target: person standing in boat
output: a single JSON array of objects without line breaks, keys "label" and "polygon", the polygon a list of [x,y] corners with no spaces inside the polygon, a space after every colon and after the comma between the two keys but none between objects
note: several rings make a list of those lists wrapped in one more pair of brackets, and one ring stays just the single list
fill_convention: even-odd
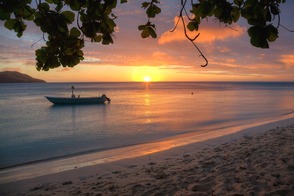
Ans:
[{"label": "person standing in boat", "polygon": [[72,93],[71,97],[74,98],[75,98],[74,89],[76,88],[73,86],[70,88],[72,89]]}]

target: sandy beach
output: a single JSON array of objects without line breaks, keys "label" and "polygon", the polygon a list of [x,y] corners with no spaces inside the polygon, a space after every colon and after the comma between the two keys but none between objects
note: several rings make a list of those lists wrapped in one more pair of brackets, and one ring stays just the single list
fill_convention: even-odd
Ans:
[{"label": "sandy beach", "polygon": [[0,195],[7,195],[294,195],[294,118],[277,121],[246,129],[232,134],[194,143],[147,155],[84,167],[47,175],[0,184]]}]

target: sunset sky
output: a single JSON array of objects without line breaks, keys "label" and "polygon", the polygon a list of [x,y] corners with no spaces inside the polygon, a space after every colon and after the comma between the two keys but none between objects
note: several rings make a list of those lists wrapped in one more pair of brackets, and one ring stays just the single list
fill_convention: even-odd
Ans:
[{"label": "sunset sky", "polygon": [[[38,28],[30,23],[22,38],[18,38],[15,33],[4,28],[0,21],[0,71],[17,71],[51,82],[97,82],[120,81],[142,81],[146,80],[157,81],[293,81],[294,75],[294,33],[288,31],[281,27],[279,29],[279,38],[274,42],[270,44],[270,49],[261,49],[251,46],[247,31],[248,26],[244,20],[231,26],[234,30],[226,28],[224,24],[220,24],[212,18],[203,21],[200,27],[200,35],[196,42],[210,63],[205,69],[200,66],[204,61],[194,47],[184,36],[182,27],[177,28],[173,33],[169,32],[173,27],[180,8],[180,0],[162,0],[160,6],[162,10],[161,14],[151,21],[156,24],[158,39],[142,39],[138,30],[138,25],[145,24],[147,20],[145,12],[141,7],[142,1],[130,0],[125,4],[120,4],[116,10],[118,30],[114,35],[114,44],[106,46],[87,41],[84,50],[85,60],[74,68],[60,68],[51,70],[47,72],[35,70],[35,50],[46,44],[42,41],[37,42],[42,38],[42,34]],[[288,0],[281,7],[281,24],[289,29],[294,30],[294,0]],[[274,26],[278,25],[276,20]]]}]

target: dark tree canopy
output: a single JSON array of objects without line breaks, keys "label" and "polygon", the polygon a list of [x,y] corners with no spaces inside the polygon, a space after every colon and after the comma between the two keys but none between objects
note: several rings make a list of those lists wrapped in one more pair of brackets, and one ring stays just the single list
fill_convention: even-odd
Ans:
[{"label": "dark tree canopy", "polygon": [[[113,12],[118,3],[127,3],[128,0],[35,0],[36,6],[32,6],[32,0],[2,0],[0,3],[0,20],[5,21],[4,25],[7,29],[15,31],[19,38],[27,28],[26,21],[33,21],[36,26],[38,26],[43,33],[43,38],[47,44],[36,50],[36,66],[37,70],[43,70],[47,71],[61,66],[66,67],[72,67],[78,64],[84,59],[83,50],[85,37],[94,42],[102,43],[104,45],[112,44],[116,25],[115,21],[116,17]],[[223,23],[227,26],[237,22],[241,17],[246,19],[249,25],[248,34],[250,38],[250,42],[253,46],[263,48],[269,48],[269,42],[275,41],[278,37],[278,29],[280,25],[280,4],[285,2],[285,0],[193,0],[179,0],[181,7],[179,12],[177,25],[182,22],[184,29],[184,34],[187,38],[196,48],[205,61],[205,64],[200,66],[205,66],[209,63],[206,58],[194,42],[198,37],[189,37],[186,31],[198,31],[200,25],[203,19],[210,17],[214,17],[221,23]],[[147,15],[147,23],[138,26],[142,38],[157,38],[156,27],[151,20],[161,13],[160,0],[151,0],[142,3],[142,7]]]}]

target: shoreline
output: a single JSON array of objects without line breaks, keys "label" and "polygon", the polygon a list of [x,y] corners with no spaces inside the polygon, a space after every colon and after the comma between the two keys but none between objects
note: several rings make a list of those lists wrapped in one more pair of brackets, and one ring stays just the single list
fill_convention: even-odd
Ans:
[{"label": "shoreline", "polygon": [[[66,185],[70,185],[78,183],[78,187],[89,179],[95,180],[97,177],[102,178],[105,176],[119,176],[128,171],[130,172],[135,171],[139,168],[153,167],[169,160],[180,160],[184,161],[189,158],[194,154],[202,152],[207,149],[220,149],[224,145],[230,145],[242,139],[247,140],[251,140],[257,136],[260,136],[272,129],[279,129],[276,127],[285,127],[294,124],[294,117],[288,116],[284,118],[267,122],[256,123],[254,127],[249,125],[244,126],[233,129],[225,134],[221,135],[214,131],[213,138],[209,138],[201,134],[193,138],[191,134],[187,134],[187,137],[175,138],[168,141],[157,142],[156,144],[165,146],[158,146],[157,151],[151,151],[137,145],[134,152],[142,152],[142,155],[134,154],[126,156],[126,149],[119,151],[110,151],[111,154],[104,153],[102,157],[94,157],[93,154],[87,155],[89,157],[81,157],[69,160],[66,162],[55,162],[55,164],[63,164],[63,169],[54,164],[53,168],[57,166],[57,168],[49,170],[46,167],[52,168],[52,162],[48,162],[44,165],[33,164],[28,168],[14,168],[7,173],[11,177],[4,179],[2,170],[0,181],[0,191],[6,195],[26,192],[34,194],[40,191],[44,194],[49,194],[48,190],[53,185],[58,183],[62,184],[61,190],[66,191],[68,187]],[[75,160],[79,162],[79,167],[71,165],[65,166],[64,164]],[[163,170],[158,170],[153,174],[160,173]],[[205,153],[204,157],[213,157]],[[292,127],[292,133],[294,137],[294,127]],[[174,142],[181,142],[178,146]],[[151,147],[155,147],[155,143],[152,143]],[[99,158],[95,162],[93,158]],[[191,141],[186,141],[189,137]],[[182,168],[180,164],[177,168]],[[120,178],[124,179],[124,175]],[[113,157],[114,158],[107,158],[105,157]],[[160,180],[163,177],[159,176]],[[232,152],[225,152],[229,154]],[[243,168],[246,166],[240,166]]]},{"label": "shoreline", "polygon": [[2,184],[44,176],[83,168],[100,164],[105,164],[122,160],[144,156],[169,150],[179,147],[211,140],[223,138],[228,139],[236,133],[245,134],[250,128],[250,132],[262,126],[266,129],[270,129],[274,124],[282,123],[282,126],[286,126],[285,120],[290,124],[289,120],[294,119],[294,114],[289,114],[276,119],[250,124],[227,128],[223,128],[210,131],[202,131],[177,135],[164,140],[136,145],[129,146],[91,153],[60,159],[56,159],[32,163],[4,169],[0,169],[0,185]]},{"label": "shoreline", "polygon": [[164,151],[178,147],[187,145],[198,142],[202,142],[208,140],[221,137],[226,137],[235,133],[244,132],[249,129],[265,125],[266,126],[271,123],[279,123],[277,122],[295,118],[293,114],[288,115],[285,115],[280,118],[264,121],[252,124],[248,124],[244,125],[227,128],[223,128],[209,131],[203,130],[205,131],[192,132],[184,134],[173,136],[167,139],[161,140],[159,141],[129,146],[102,151],[64,158],[62,159],[56,159],[28,164],[8,168],[0,170],[0,185],[11,182],[39,177],[43,176],[81,168],[101,164],[127,159],[143,156]]}]

